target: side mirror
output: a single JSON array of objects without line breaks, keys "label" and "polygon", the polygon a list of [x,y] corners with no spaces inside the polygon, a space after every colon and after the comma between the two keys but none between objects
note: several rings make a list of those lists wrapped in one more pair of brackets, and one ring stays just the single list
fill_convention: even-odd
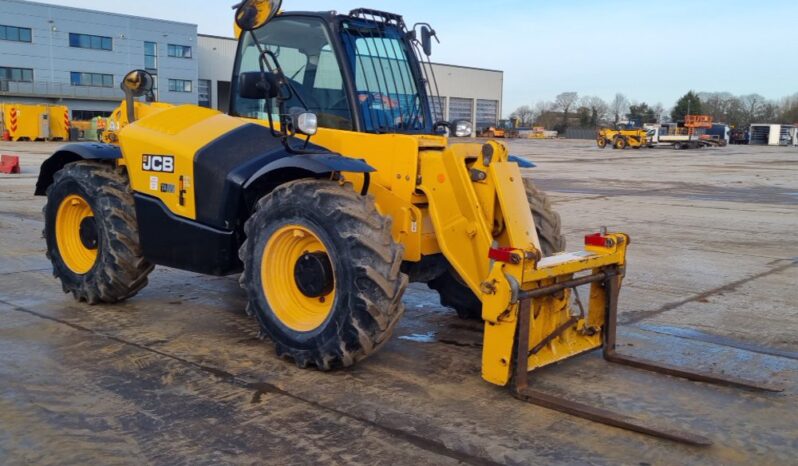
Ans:
[{"label": "side mirror", "polygon": [[134,99],[146,95],[151,97],[154,86],[154,78],[150,73],[144,70],[133,70],[124,77],[121,84],[121,88],[125,94],[126,112],[128,123],[132,123],[136,120],[135,115],[135,103]]},{"label": "side mirror", "polygon": [[235,16],[236,25],[243,31],[252,31],[261,27],[273,18],[279,10],[281,6],[282,0],[245,0],[233,7],[237,9]]},{"label": "side mirror", "polygon": [[256,71],[254,72],[246,72],[239,74],[238,93],[240,97],[247,99],[259,100],[266,99],[273,99],[278,97],[280,93],[280,89],[277,76],[273,73]]},{"label": "side mirror", "polygon": [[431,56],[432,52],[432,39],[433,33],[430,28],[426,26],[422,26],[421,31],[421,38],[422,48],[426,56]]},{"label": "side mirror", "polygon": [[134,98],[146,95],[152,92],[154,85],[154,78],[149,72],[142,70],[135,70],[128,73],[123,79],[121,86],[126,95],[130,93]]}]

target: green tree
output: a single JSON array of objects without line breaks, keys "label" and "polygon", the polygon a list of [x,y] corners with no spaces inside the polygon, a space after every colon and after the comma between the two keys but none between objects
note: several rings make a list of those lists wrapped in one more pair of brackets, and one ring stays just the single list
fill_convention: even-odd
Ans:
[{"label": "green tree", "polygon": [[629,106],[629,112],[627,115],[628,119],[634,121],[639,121],[644,124],[653,124],[659,122],[659,116],[655,109],[644,102],[637,104],[633,104]]},{"label": "green tree", "polygon": [[674,122],[684,121],[686,115],[690,114],[693,115],[698,115],[702,114],[702,104],[700,99],[696,93],[692,91],[690,91],[679,100],[671,113],[671,117]]}]

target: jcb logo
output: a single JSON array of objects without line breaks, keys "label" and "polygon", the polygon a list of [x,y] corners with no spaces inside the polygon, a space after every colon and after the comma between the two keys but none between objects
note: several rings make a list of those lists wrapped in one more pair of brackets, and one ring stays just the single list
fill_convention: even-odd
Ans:
[{"label": "jcb logo", "polygon": [[147,155],[143,155],[142,166],[143,171],[169,173],[174,173],[174,156]]}]

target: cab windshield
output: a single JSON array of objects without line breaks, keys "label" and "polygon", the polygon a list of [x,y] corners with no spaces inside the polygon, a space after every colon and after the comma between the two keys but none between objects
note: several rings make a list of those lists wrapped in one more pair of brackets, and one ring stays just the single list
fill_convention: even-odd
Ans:
[{"label": "cab windshield", "polygon": [[[239,75],[243,72],[260,71],[261,59],[259,45],[276,56],[283,72],[290,82],[294,96],[285,104],[288,110],[304,107],[318,116],[321,127],[354,131],[358,126],[361,131],[376,133],[408,133],[431,132],[432,125],[425,90],[418,85],[425,86],[412,51],[400,28],[355,18],[342,20],[338,45],[323,21],[317,18],[300,16],[278,16],[253,34],[245,34],[238,55],[233,83],[234,89],[233,113],[240,116],[267,120],[270,114],[274,120],[279,120],[276,102],[240,98],[237,88]],[[342,59],[335,52],[341,50]],[[355,118],[359,119],[359,125],[355,125]]]}]

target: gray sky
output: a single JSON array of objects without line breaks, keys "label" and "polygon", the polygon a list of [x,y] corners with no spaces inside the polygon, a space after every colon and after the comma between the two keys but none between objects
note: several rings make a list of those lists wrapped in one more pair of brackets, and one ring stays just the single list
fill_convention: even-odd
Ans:
[{"label": "gray sky", "polygon": [[[741,0],[672,0],[665,2],[564,0],[555,2],[535,0],[495,0],[491,2],[460,0],[343,0],[332,2],[313,0],[283,0],[284,10],[312,10],[335,9],[343,11],[366,6],[404,14],[408,23],[428,21],[435,27],[442,41],[434,50],[433,61],[505,70],[505,112],[541,100],[552,100],[559,92],[576,91],[581,95],[596,95],[609,100],[617,91],[626,94],[631,100],[672,106],[678,97],[691,89],[698,91],[727,91],[736,94],[758,93],[774,100],[798,92],[798,0]],[[232,0],[138,0],[134,2],[109,2],[105,0],[48,0],[52,3],[188,22],[198,24],[200,33],[228,36],[232,34]]]}]

